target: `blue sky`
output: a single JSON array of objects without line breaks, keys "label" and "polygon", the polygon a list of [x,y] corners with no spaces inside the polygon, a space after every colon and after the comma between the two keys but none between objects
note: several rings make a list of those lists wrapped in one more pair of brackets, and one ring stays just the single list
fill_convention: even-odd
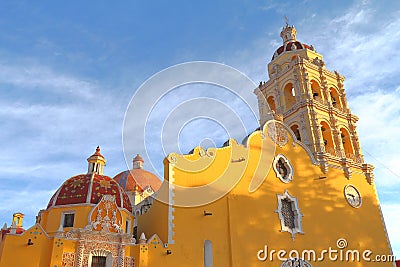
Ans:
[{"label": "blue sky", "polygon": [[[86,159],[99,144],[108,161],[105,173],[111,177],[126,168],[122,148],[122,125],[125,111],[134,92],[150,76],[169,66],[188,61],[203,60],[225,63],[243,72],[256,82],[267,79],[266,65],[270,60],[274,51],[282,43],[279,34],[286,14],[297,29],[299,41],[313,45],[323,55],[328,69],[337,70],[346,77],[345,86],[350,107],[359,118],[358,131],[366,161],[376,166],[375,179],[384,215],[395,254],[400,258],[400,197],[400,175],[397,167],[400,163],[398,136],[400,132],[400,49],[400,2],[396,1],[309,1],[185,1],[118,1],[111,4],[105,1],[70,1],[66,2],[46,1],[0,1],[0,222],[10,223],[12,213],[18,211],[25,213],[25,226],[31,226],[39,209],[44,208],[52,194],[66,178],[86,171]],[[183,140],[191,140],[190,127],[182,131]]]}]

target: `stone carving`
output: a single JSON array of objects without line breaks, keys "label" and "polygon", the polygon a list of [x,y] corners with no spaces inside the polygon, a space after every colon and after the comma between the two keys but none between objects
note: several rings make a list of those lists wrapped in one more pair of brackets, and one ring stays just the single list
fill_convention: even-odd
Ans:
[{"label": "stone carving", "polygon": [[281,147],[285,145],[288,141],[288,133],[287,131],[281,124],[270,121],[268,124],[268,126],[267,131],[270,138],[277,144]]},{"label": "stone carving", "polygon": [[121,224],[122,226],[122,215],[117,206],[114,195],[104,195],[99,203],[93,208],[89,217],[89,226],[91,226],[86,228],[97,231],[122,233]]},{"label": "stone carving", "polygon": [[125,257],[125,267],[134,267],[134,258],[132,257]]},{"label": "stone carving", "polygon": [[76,265],[73,266],[81,267],[88,266],[89,260],[91,255],[97,255],[101,252],[108,257],[108,255],[113,258],[113,267],[124,267],[124,259],[123,257],[126,243],[129,243],[130,237],[115,233],[105,233],[94,231],[88,231],[83,230],[80,234],[80,238],[76,256]]},{"label": "stone carving", "polygon": [[63,252],[62,259],[62,267],[74,267],[75,261],[75,253],[71,252]]},{"label": "stone carving", "polygon": [[306,261],[302,259],[292,258],[294,259],[289,259],[283,262],[280,266],[281,267],[312,267],[312,265]]},{"label": "stone carving", "polygon": [[64,238],[66,239],[73,240],[71,239],[76,239],[77,237],[76,231],[75,230],[71,230],[69,231],[64,234]]}]

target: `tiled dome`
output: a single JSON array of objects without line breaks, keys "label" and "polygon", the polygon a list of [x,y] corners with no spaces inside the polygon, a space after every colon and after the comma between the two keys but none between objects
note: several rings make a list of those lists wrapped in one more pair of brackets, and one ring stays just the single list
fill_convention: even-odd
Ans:
[{"label": "tiled dome", "polygon": [[116,175],[114,179],[124,190],[129,191],[143,191],[150,186],[154,192],[158,191],[161,185],[160,179],[154,174],[150,172],[143,169],[143,165],[144,161],[142,157],[138,154],[133,160],[133,170],[127,170]]},{"label": "tiled dome", "polygon": [[92,173],[90,174],[83,174],[72,177],[65,181],[52,197],[49,202],[47,208],[64,205],[79,204],[97,204],[103,195],[115,195],[116,201],[118,207],[127,209],[129,211],[133,211],[128,197],[123,188],[120,187],[118,183],[108,176]]},{"label": "tiled dome", "polygon": [[304,44],[298,41],[294,41],[296,42],[289,42],[285,45],[280,46],[276,51],[273,56],[272,59],[276,58],[278,56],[284,52],[292,51],[296,50],[305,49],[315,50],[312,47],[306,44]]},{"label": "tiled dome", "polygon": [[65,181],[52,197],[49,202],[47,208],[57,206],[79,204],[97,204],[101,199],[103,195],[115,195],[116,203],[118,207],[127,209],[128,211],[132,211],[132,207],[129,198],[124,190],[118,183],[108,176],[103,175],[103,170],[106,160],[101,154],[98,146],[96,152],[87,159],[89,164],[87,174],[82,174],[74,176]]},{"label": "tiled dome", "polygon": [[127,191],[135,191],[136,185],[138,191],[143,191],[150,185],[154,192],[159,189],[161,185],[161,181],[159,180],[157,176],[150,172],[142,169],[134,169],[132,170],[128,170],[120,173],[114,177],[114,180],[119,183],[122,188]]}]

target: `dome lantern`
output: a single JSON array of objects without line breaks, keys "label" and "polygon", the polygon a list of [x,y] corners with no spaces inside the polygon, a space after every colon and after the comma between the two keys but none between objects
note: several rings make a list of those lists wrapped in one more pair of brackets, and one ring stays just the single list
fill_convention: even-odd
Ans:
[{"label": "dome lantern", "polygon": [[297,32],[294,26],[289,26],[287,23],[285,27],[284,26],[280,34],[283,40],[283,44],[285,45],[289,43],[290,42],[296,42],[296,34]]},{"label": "dome lantern", "polygon": [[106,161],[103,155],[101,155],[99,146],[97,146],[95,153],[92,155],[87,159],[88,163],[88,174],[92,174],[93,173],[101,175],[103,174],[104,168]]},{"label": "dome lantern", "polygon": [[143,169],[143,165],[144,161],[142,157],[141,157],[138,153],[134,159],[133,157],[133,169]]}]

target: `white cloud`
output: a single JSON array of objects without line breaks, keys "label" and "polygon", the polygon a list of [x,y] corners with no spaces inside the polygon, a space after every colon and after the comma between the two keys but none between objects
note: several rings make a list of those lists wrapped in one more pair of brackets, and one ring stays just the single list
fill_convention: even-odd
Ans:
[{"label": "white cloud", "polygon": [[357,124],[360,141],[366,158],[372,159],[377,168],[387,168],[391,169],[393,173],[398,175],[382,175],[382,177],[377,177],[377,184],[384,186],[392,186],[400,183],[400,174],[396,167],[400,162],[400,156],[398,152],[400,149],[400,143],[398,139],[400,131],[400,117],[395,114],[400,114],[400,95],[397,90],[393,91],[387,91],[377,90],[377,91],[365,94],[357,95],[352,98],[350,104],[354,113],[359,115],[360,119]]},{"label": "white cloud", "polygon": [[37,65],[17,66],[19,65],[10,65],[0,64],[0,84],[7,84],[25,89],[38,91],[43,90],[49,93],[55,94],[70,95],[74,97],[82,98],[85,100],[89,100],[94,98],[97,87],[92,82],[84,80],[61,73],[58,73],[48,67]]},{"label": "white cloud", "polygon": [[[25,228],[30,227],[35,223],[35,217],[40,209],[44,209],[45,208],[53,193],[53,190],[42,190],[38,188],[26,188],[28,189],[16,190],[7,190],[3,189],[1,190],[0,203],[7,203],[7,205],[0,205],[0,219],[2,223],[6,222],[10,226],[12,218],[12,214],[16,212],[21,212],[26,215],[23,224]],[[32,194],[33,189],[35,193]]]},{"label": "white cloud", "polygon": [[[400,17],[394,12],[391,14],[385,14],[386,20],[381,19],[382,14],[377,14],[377,11],[367,3],[357,3],[341,16],[329,21],[323,21],[315,28],[309,30],[300,35],[305,37],[306,42],[316,42],[316,49],[324,55],[328,68],[336,69],[347,77],[345,84],[349,94],[370,92],[377,89],[382,89],[389,84],[391,79],[399,74],[400,70],[395,67],[400,57],[400,32],[394,30],[400,22]],[[386,88],[390,90],[393,88]]]}]

